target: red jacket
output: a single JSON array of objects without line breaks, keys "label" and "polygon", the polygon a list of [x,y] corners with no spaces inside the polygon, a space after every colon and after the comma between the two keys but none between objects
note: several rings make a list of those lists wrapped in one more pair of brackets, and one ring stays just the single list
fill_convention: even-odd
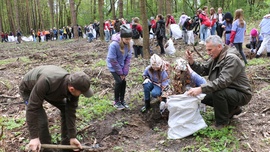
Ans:
[{"label": "red jacket", "polygon": [[176,22],[173,16],[171,16],[167,19],[166,23],[166,27],[170,24],[176,24]]}]

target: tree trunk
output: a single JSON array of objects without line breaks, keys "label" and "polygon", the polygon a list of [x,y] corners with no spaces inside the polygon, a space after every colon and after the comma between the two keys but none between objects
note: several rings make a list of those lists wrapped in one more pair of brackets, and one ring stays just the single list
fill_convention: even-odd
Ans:
[{"label": "tree trunk", "polygon": [[166,14],[172,14],[172,0],[166,0],[165,3],[166,8],[165,6],[166,9]]},{"label": "tree trunk", "polygon": [[[29,5],[30,7],[29,2],[29,0],[24,1],[26,2],[26,8],[27,14],[26,12],[27,21],[27,25],[31,26],[30,27],[29,29],[28,27],[28,30],[33,29],[33,25],[31,20],[30,11]],[[30,32],[32,31],[27,31]]]},{"label": "tree trunk", "polygon": [[11,26],[11,30],[14,34],[15,35],[16,34],[16,30],[15,23],[14,23],[12,10],[13,10],[11,6],[10,0],[6,0],[6,5],[8,17],[10,28]]},{"label": "tree trunk", "polygon": [[77,4],[76,3],[75,12],[76,18],[77,20],[78,10],[81,3],[81,0],[79,0]]},{"label": "tree trunk", "polygon": [[93,9],[93,14],[94,18],[93,18],[95,21],[96,17],[96,12],[97,14],[96,7],[96,0],[94,0],[93,4],[94,2]]},{"label": "tree trunk", "polygon": [[103,42],[104,40],[104,16],[103,11],[104,1],[102,0],[98,0],[98,4],[99,14],[100,22],[99,20],[100,24],[99,26],[100,28],[100,38]]},{"label": "tree trunk", "polygon": [[193,1],[195,10],[196,12],[198,9],[198,4],[197,0],[195,0]]},{"label": "tree trunk", "polygon": [[49,0],[50,12],[51,24],[51,28],[55,27],[54,18],[54,0]]},{"label": "tree trunk", "polygon": [[39,0],[36,0],[37,5],[38,9],[37,7],[38,12],[37,12],[39,17],[38,22],[39,20],[39,27],[42,31],[44,29],[44,25],[42,17],[42,11],[41,6]]},{"label": "tree trunk", "polygon": [[[0,13],[0,33],[2,32],[6,32],[3,30],[3,13]],[[0,10],[3,10],[3,3],[0,3]]]},{"label": "tree trunk", "polygon": [[18,0],[14,0],[14,4],[15,16],[15,21],[16,19],[15,23],[15,27],[16,29],[20,29],[20,25],[19,14],[18,10],[19,10],[18,4]]},{"label": "tree trunk", "polygon": [[164,0],[158,0],[158,14],[163,14],[163,12]]},{"label": "tree trunk", "polygon": [[139,11],[141,11],[141,15],[143,28],[143,54],[144,58],[148,59],[149,57],[149,33],[148,24],[147,17],[146,2],[145,0],[140,0],[141,7],[140,5],[141,10]]},{"label": "tree trunk", "polygon": [[115,6],[115,0],[111,0],[111,4],[112,12],[112,16],[114,20],[116,19]]},{"label": "tree trunk", "polygon": [[76,15],[75,4],[74,0],[69,0],[70,6],[71,20],[72,25],[73,29],[74,38],[77,39],[78,37],[78,33],[77,20]]},{"label": "tree trunk", "polygon": [[119,18],[123,18],[123,0],[119,0]]}]

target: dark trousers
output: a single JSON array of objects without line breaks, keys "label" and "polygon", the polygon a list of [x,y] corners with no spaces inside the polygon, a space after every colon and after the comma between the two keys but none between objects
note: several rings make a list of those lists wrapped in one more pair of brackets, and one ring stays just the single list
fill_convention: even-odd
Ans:
[{"label": "dark trousers", "polygon": [[141,55],[143,58],[143,53],[142,46],[133,45],[134,52],[135,56],[135,58],[138,58],[138,55]]},{"label": "dark trousers", "polygon": [[250,95],[250,97],[234,89],[226,88],[225,89],[208,94],[205,97],[202,101],[202,103],[203,103],[210,106],[214,108],[215,120],[217,125],[221,125],[228,124],[229,122],[229,113],[237,107],[235,106],[241,106],[245,105],[250,101],[251,97]]},{"label": "dark trousers", "polygon": [[245,55],[243,51],[242,44],[243,43],[234,43],[234,45],[241,55],[243,60],[244,60],[245,64],[247,64],[247,60]]},{"label": "dark trousers", "polygon": [[96,30],[96,40],[99,36],[100,38],[100,34],[99,30]]},{"label": "dark trousers", "polygon": [[159,37],[161,38],[157,38],[158,45],[160,46],[161,52],[160,54],[165,54],[163,43],[163,37]]},{"label": "dark trousers", "polygon": [[[44,144],[51,144],[51,137],[48,126],[48,119],[45,111],[42,107],[39,111],[39,115],[38,119],[39,125],[39,138],[41,143]],[[53,102],[47,101],[51,104],[59,109],[61,113],[61,144],[64,145],[70,145],[70,139],[68,136],[68,129],[66,123],[66,117],[65,113],[66,107],[66,102],[65,100],[63,101]],[[48,149],[44,149],[43,152],[49,152],[52,150]],[[63,150],[63,152],[71,152],[74,150]]]},{"label": "dark trousers", "polygon": [[122,101],[124,101],[126,86],[126,82],[125,78],[123,81],[121,78],[116,72],[111,72],[113,76],[115,81],[114,94],[115,102]]},{"label": "dark trousers", "polygon": [[41,36],[38,36],[39,40],[40,43],[41,41]]},{"label": "dark trousers", "polygon": [[247,44],[246,45],[247,48],[257,50],[253,53],[256,53],[259,49],[261,45],[262,41],[258,41],[258,43],[254,42],[251,42]]},{"label": "dark trousers", "polygon": [[216,27],[217,34],[221,39],[222,37],[222,35],[224,30],[221,26],[223,25],[221,24],[217,24],[217,29]]}]

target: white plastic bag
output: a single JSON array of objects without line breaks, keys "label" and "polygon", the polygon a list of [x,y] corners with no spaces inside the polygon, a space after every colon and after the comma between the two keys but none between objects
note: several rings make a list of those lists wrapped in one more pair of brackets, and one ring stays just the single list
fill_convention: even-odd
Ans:
[{"label": "white plastic bag", "polygon": [[176,39],[178,39],[182,38],[182,31],[179,26],[178,24],[171,24],[170,27],[172,33],[172,37]]},{"label": "white plastic bag", "polygon": [[168,138],[171,139],[180,139],[188,136],[203,128],[207,127],[207,125],[204,120],[200,114],[199,105],[201,101],[205,96],[205,94],[201,94],[195,97],[186,95],[187,94],[182,94],[180,95],[173,95],[168,97],[168,102],[169,118],[168,123],[169,127],[168,132]]},{"label": "white plastic bag", "polygon": [[188,39],[187,43],[190,44],[194,44],[194,37],[193,30],[189,30],[191,31],[187,31],[187,35]]},{"label": "white plastic bag", "polygon": [[170,54],[170,55],[174,54],[176,50],[175,49],[174,44],[171,38],[170,38],[165,45],[165,53]]}]

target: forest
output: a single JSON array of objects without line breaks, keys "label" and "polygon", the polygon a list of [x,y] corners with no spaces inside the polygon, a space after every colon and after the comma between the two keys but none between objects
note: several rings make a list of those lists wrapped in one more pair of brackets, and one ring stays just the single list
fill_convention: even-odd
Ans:
[{"label": "forest", "polygon": [[[67,26],[79,25],[83,26],[93,22],[95,19],[102,23],[104,19],[109,19],[124,18],[130,21],[135,16],[142,18],[142,15],[145,15],[147,19],[158,14],[172,14],[178,19],[183,11],[188,15],[193,16],[198,8],[202,8],[204,6],[213,7],[216,9],[219,7],[223,8],[224,12],[235,12],[233,11],[241,7],[244,11],[245,17],[249,21],[261,19],[261,17],[269,12],[269,0],[222,0],[224,1],[216,0],[1,0],[0,7],[0,31],[7,32],[12,31],[15,33],[16,29],[20,29],[24,35],[30,35],[30,30],[33,29],[36,31],[39,29],[49,29],[55,27],[58,29]],[[146,13],[141,13],[142,5],[144,5],[146,9]]]},{"label": "forest", "polygon": [[[84,37],[78,37],[78,33],[74,32],[74,38],[64,39],[51,39],[43,42],[33,41],[23,41],[19,44],[14,42],[0,42],[0,152],[26,152],[30,136],[26,119],[26,112],[27,106],[20,95],[19,86],[24,75],[33,68],[43,65],[56,65],[71,73],[82,71],[90,76],[91,88],[95,93],[90,99],[80,95],[78,106],[76,110],[76,137],[82,145],[89,148],[81,151],[128,152],[248,152],[270,152],[270,108],[269,104],[270,98],[270,60],[265,50],[258,59],[245,45],[250,43],[250,32],[251,28],[257,28],[264,15],[268,14],[270,10],[270,0],[143,0],[0,0],[0,32],[16,32],[19,28],[24,36],[31,36],[31,28],[35,31],[54,28],[59,29],[65,26],[71,26],[77,29],[77,25],[82,26],[88,25],[96,20],[101,23],[109,19],[124,18],[129,21],[134,17],[139,17],[143,30],[143,51],[146,56],[137,58],[132,55],[129,72],[125,79],[127,80],[125,96],[125,101],[130,107],[123,110],[117,110],[114,106],[114,78],[108,69],[106,60],[108,52],[108,48],[112,41],[104,42],[103,24],[100,24],[101,37],[90,42]],[[217,8],[222,7],[224,12],[233,12],[240,7],[244,10],[244,18],[247,23],[247,31],[244,36],[243,49],[248,62],[245,69],[252,91],[252,100],[246,105],[242,107],[243,112],[232,117],[229,125],[219,130],[214,128],[215,116],[213,108],[208,106],[200,114],[208,126],[182,139],[168,139],[169,120],[169,111],[166,111],[165,116],[160,114],[160,101],[156,98],[151,98],[151,109],[146,113],[141,113],[141,109],[144,104],[143,73],[150,62],[149,58],[150,52],[160,54],[160,48],[156,39],[149,37],[147,20],[159,14],[172,14],[178,24],[178,19],[183,12],[192,17],[199,8],[205,6]],[[187,50],[191,50],[197,62],[204,62],[209,56],[204,45],[198,43],[199,37],[194,33],[194,45],[188,45],[181,39],[172,39],[175,54],[160,55],[162,59],[173,65],[178,58],[184,58]],[[49,130],[51,137],[51,146],[61,146],[61,114],[60,110],[44,100],[43,107],[47,113]],[[172,78],[175,71],[172,68],[170,78]],[[61,150],[57,148],[52,151],[57,152]]]}]

